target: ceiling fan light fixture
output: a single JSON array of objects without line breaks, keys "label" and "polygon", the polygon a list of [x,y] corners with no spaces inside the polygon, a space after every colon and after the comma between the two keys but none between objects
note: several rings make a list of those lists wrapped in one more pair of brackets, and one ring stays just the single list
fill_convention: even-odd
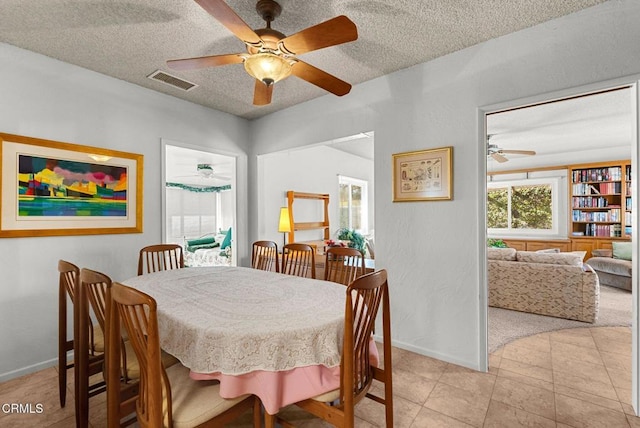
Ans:
[{"label": "ceiling fan light fixture", "polygon": [[251,76],[269,86],[289,76],[292,70],[292,64],[286,59],[281,56],[268,52],[264,52],[251,55],[245,59],[244,64],[245,69]]},{"label": "ceiling fan light fixture", "polygon": [[197,167],[197,171],[202,177],[207,178],[211,177],[213,174],[213,169],[211,165],[209,164],[198,164]]}]

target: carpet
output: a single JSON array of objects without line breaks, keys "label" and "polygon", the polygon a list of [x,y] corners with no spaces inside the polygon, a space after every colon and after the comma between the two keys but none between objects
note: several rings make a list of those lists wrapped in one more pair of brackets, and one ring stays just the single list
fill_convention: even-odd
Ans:
[{"label": "carpet", "polygon": [[492,307],[488,307],[488,331],[489,353],[494,352],[502,346],[516,339],[544,332],[570,328],[598,327],[603,326],[631,326],[632,316],[632,294],[627,291],[607,286],[601,285],[598,317],[596,322],[592,324],[583,322],[527,313]]}]

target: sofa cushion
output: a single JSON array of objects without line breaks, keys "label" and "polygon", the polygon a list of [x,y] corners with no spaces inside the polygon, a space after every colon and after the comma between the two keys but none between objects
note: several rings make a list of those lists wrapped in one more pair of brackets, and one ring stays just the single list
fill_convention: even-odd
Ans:
[{"label": "sofa cushion", "polygon": [[601,272],[628,277],[631,277],[632,267],[631,263],[627,260],[617,259],[606,257],[594,257],[589,259],[586,263],[593,268],[596,272]]},{"label": "sofa cushion", "polygon": [[612,242],[613,250],[613,259],[629,260],[628,261],[632,260],[632,242]]},{"label": "sofa cushion", "polygon": [[230,227],[227,232],[224,239],[220,246],[220,249],[223,250],[230,246],[231,245],[232,235],[232,230]]},{"label": "sofa cushion", "polygon": [[537,250],[536,253],[560,253],[560,249],[558,248],[548,248],[550,249],[545,249]]},{"label": "sofa cushion", "polygon": [[582,266],[582,259],[580,255],[572,253],[542,253],[523,251],[518,251],[515,259],[520,262],[563,265],[576,266]]},{"label": "sofa cushion", "polygon": [[206,236],[208,237],[203,237],[195,239],[187,240],[187,246],[208,245],[215,243],[215,237],[213,236]]},{"label": "sofa cushion", "polygon": [[187,251],[190,252],[195,252],[196,250],[203,249],[210,249],[215,248],[220,246],[220,244],[216,242],[210,244],[206,244],[192,245],[187,246]]},{"label": "sofa cushion", "polygon": [[593,249],[591,252],[592,257],[609,257],[609,258],[613,257],[612,250],[610,249]]},{"label": "sofa cushion", "polygon": [[487,248],[487,258],[490,260],[516,261],[516,255],[517,251],[513,248]]}]

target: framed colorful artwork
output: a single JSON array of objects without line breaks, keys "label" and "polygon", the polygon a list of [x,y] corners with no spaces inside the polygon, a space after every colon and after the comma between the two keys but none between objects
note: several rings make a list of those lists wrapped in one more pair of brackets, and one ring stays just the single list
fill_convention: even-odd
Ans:
[{"label": "framed colorful artwork", "polygon": [[142,232],[143,194],[143,155],[8,134],[0,134],[0,237],[13,237],[137,233]]},{"label": "framed colorful artwork", "polygon": [[453,196],[453,186],[452,177],[453,173],[452,156],[453,147],[441,148],[393,154],[393,171],[392,175],[393,183],[393,202],[451,200]]}]

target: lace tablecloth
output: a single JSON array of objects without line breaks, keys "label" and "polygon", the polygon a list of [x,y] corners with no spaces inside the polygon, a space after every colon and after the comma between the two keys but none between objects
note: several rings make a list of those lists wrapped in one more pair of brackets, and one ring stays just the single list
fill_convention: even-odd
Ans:
[{"label": "lace tablecloth", "polygon": [[227,375],[239,375],[259,370],[270,371],[282,371],[315,365],[330,367],[339,366],[343,336],[345,287],[339,284],[246,268],[217,266],[188,268],[154,273],[127,279],[123,284],[136,288],[154,297],[157,302],[160,342],[163,349],[175,356],[193,372],[206,373],[218,372]]}]

